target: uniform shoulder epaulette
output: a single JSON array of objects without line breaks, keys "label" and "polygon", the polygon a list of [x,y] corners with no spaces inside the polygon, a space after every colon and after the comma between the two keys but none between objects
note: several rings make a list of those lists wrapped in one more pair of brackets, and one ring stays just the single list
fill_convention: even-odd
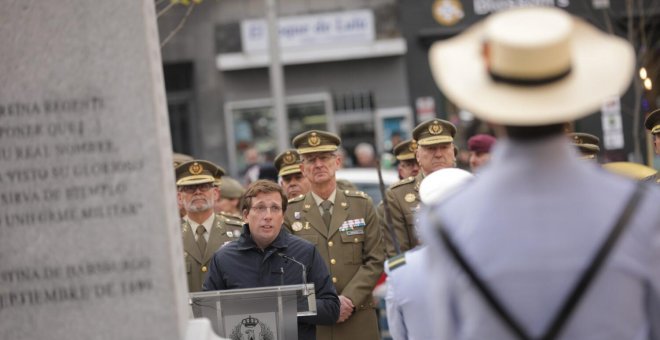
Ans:
[{"label": "uniform shoulder epaulette", "polygon": [[348,190],[344,190],[344,194],[347,196],[354,197],[358,197],[366,199],[369,197],[365,192],[361,191]]},{"label": "uniform shoulder epaulette", "polygon": [[386,261],[386,269],[387,267],[389,272],[390,272],[397,268],[398,268],[406,264],[405,252],[400,254],[395,256],[391,258]]},{"label": "uniform shoulder epaulette", "polygon": [[304,199],[305,195],[301,194],[302,195],[299,195],[295,197],[288,200],[288,203],[291,203],[298,202]]},{"label": "uniform shoulder epaulette", "polygon": [[393,184],[390,188],[393,189],[400,186],[407,184],[412,183],[415,181],[415,177],[411,176],[397,182]]},{"label": "uniform shoulder epaulette", "polygon": [[228,225],[239,227],[242,227],[243,225],[243,221],[235,218],[223,218],[223,222]]}]

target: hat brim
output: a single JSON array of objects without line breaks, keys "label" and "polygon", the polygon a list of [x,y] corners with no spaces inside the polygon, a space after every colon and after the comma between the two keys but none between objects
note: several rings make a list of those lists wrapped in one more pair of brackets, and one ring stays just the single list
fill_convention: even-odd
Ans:
[{"label": "hat brim", "polygon": [[453,138],[450,136],[440,135],[442,136],[429,137],[421,139],[417,142],[418,145],[425,146],[439,144],[449,143],[453,142]]},{"label": "hat brim", "polygon": [[406,154],[401,154],[397,156],[396,155],[396,159],[401,161],[408,160],[416,159],[415,154],[416,153],[404,153]]},{"label": "hat brim", "polygon": [[580,118],[599,110],[605,100],[611,97],[619,96],[628,88],[634,72],[635,58],[634,50],[625,40],[605,34],[580,19],[574,19],[574,29],[572,41],[572,68],[570,74],[558,81],[546,85],[524,86],[499,83],[492,80],[486,68],[483,58],[482,48],[485,26],[483,22],[477,24],[459,36],[433,45],[429,53],[431,67],[434,78],[444,94],[458,106],[489,122],[517,126],[531,126],[561,123]]},{"label": "hat brim", "polygon": [[280,170],[278,175],[280,176],[284,176],[297,173],[301,173],[300,166],[300,164],[296,164],[292,165],[286,166]]},{"label": "hat brim", "polygon": [[320,145],[322,146],[312,147],[305,147],[297,149],[298,153],[302,155],[302,154],[306,154],[318,152],[332,152],[337,150],[339,146],[335,145]]},{"label": "hat brim", "polygon": [[181,179],[176,182],[177,187],[178,186],[184,186],[201,184],[208,183],[214,183],[216,179],[212,176],[206,175],[196,175],[194,176],[189,176]]}]

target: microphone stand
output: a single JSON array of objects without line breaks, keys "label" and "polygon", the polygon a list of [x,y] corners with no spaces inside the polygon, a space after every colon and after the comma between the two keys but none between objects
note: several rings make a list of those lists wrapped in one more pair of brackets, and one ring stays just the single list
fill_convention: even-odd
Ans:
[{"label": "microphone stand", "polygon": [[303,289],[303,293],[305,296],[309,296],[309,293],[307,285],[306,272],[306,266],[302,263],[298,261],[294,258],[285,254],[278,252],[277,254],[281,257],[287,260],[289,260],[301,266],[302,268],[302,275]]}]

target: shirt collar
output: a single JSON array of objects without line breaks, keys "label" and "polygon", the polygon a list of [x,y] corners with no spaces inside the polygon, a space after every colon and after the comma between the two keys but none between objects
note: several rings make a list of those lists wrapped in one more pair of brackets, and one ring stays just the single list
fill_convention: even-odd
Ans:
[{"label": "shirt collar", "polygon": [[[311,192],[315,202],[317,206],[321,206],[319,205],[325,200],[313,192]],[[327,200],[333,203],[333,206],[336,198],[337,189],[335,188]]]},{"label": "shirt collar", "polygon": [[[203,223],[200,224],[205,228],[206,232],[210,232],[211,229],[212,231],[213,221],[215,217],[215,214],[211,214]],[[193,231],[194,232],[195,232],[198,225],[201,225],[190,219],[188,215],[187,214],[184,218],[188,223]]]}]

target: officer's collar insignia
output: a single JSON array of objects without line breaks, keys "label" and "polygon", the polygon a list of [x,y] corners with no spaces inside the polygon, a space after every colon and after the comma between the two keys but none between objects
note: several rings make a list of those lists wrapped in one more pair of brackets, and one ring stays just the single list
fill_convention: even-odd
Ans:
[{"label": "officer's collar insignia", "polygon": [[314,147],[320,145],[321,140],[319,136],[318,136],[316,132],[312,132],[308,138],[308,141],[309,145]]},{"label": "officer's collar insignia", "polygon": [[441,134],[443,130],[442,126],[440,125],[438,121],[434,121],[434,122],[430,124],[428,130],[430,134],[435,135]]},{"label": "officer's collar insignia", "polygon": [[283,161],[285,165],[291,165],[295,163],[296,161],[296,159],[294,155],[289,151],[288,151],[283,158]]},{"label": "officer's collar insignia", "polygon": [[189,172],[193,175],[197,175],[201,174],[203,170],[203,166],[200,164],[196,162],[195,162],[189,166]]},{"label": "officer's collar insignia", "polygon": [[348,206],[347,205],[347,203],[345,202],[341,202],[341,206],[344,207]]}]

